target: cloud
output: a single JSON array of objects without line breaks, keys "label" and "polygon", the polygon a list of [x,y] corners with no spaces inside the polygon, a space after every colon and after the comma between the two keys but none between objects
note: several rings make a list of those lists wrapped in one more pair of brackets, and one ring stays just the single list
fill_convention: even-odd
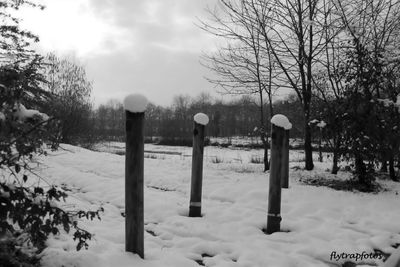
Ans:
[{"label": "cloud", "polygon": [[[147,96],[149,100],[157,104],[167,105],[171,103],[173,96],[179,94],[188,94],[193,96],[198,94],[202,91],[206,91],[209,86],[207,82],[203,77],[204,72],[204,68],[198,64],[198,55],[190,52],[182,53],[166,53],[161,49],[152,49],[146,51],[137,58],[136,52],[132,51],[127,54],[126,51],[101,57],[96,57],[89,60],[91,62],[87,67],[89,76],[97,76],[94,82],[94,86],[96,91],[96,103],[104,103],[110,97],[120,99],[130,93],[141,93]],[[97,73],[104,73],[99,77]]]},{"label": "cloud", "polygon": [[205,46],[209,45],[212,39],[207,33],[203,32],[195,25],[196,17],[204,15],[204,9],[207,3],[215,2],[215,0],[202,1],[172,0],[148,0],[144,1],[140,0],[122,0],[118,1],[102,0],[90,0],[92,6],[97,14],[106,20],[111,21],[120,28],[130,31],[134,31],[135,41],[138,45],[152,45],[167,49],[180,50],[200,51]]},{"label": "cloud", "polygon": [[138,92],[145,94],[153,103],[166,105],[170,104],[174,95],[179,94],[197,95],[203,90],[211,87],[203,77],[207,71],[199,63],[199,57],[202,50],[207,50],[214,47],[212,37],[195,26],[196,18],[204,16],[204,9],[208,3],[212,5],[216,0],[118,0],[42,0],[47,7],[45,11],[23,10],[25,23],[40,36],[42,50],[55,51],[59,54],[72,54],[85,64],[89,78],[94,81],[94,89],[93,94],[96,104],[105,102],[111,98],[122,99],[127,93]]},{"label": "cloud", "polygon": [[197,17],[203,14],[206,2],[211,2],[215,0],[205,1],[169,0],[168,1],[150,0],[143,1],[139,0],[122,0],[118,1],[104,0],[91,0],[90,4],[97,16],[119,28],[131,34],[123,38],[130,40],[131,50],[124,50],[119,53],[114,53],[107,57],[91,58],[88,73],[112,73],[112,77],[106,75],[95,79],[95,88],[98,98],[96,102],[104,102],[111,90],[116,98],[121,99],[128,93],[135,92],[142,92],[153,102],[166,105],[170,103],[173,95],[180,94],[196,95],[202,91],[207,91],[210,86],[203,77],[207,72],[199,63],[199,57],[202,50],[212,46],[212,38],[207,34],[201,31],[194,23]]},{"label": "cloud", "polygon": [[[116,26],[100,19],[95,13],[88,0],[73,1],[65,0],[42,0],[41,2],[47,7],[43,10],[35,9],[28,7],[24,8],[19,12],[22,19],[22,25],[40,36],[40,44],[43,49],[49,51],[55,50],[64,53],[73,53],[79,56],[85,56],[91,53],[101,53],[107,51],[111,51],[123,48],[129,45],[124,38],[128,33],[125,29]],[[117,43],[113,40],[119,40]]]}]

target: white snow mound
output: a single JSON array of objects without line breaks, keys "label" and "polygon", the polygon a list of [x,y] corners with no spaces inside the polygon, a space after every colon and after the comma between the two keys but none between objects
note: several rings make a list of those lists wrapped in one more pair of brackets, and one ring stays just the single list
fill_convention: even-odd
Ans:
[{"label": "white snow mound", "polygon": [[144,96],[140,94],[131,94],[127,96],[126,96],[123,102],[123,103],[125,110],[127,110],[133,113],[137,113],[144,112],[147,106],[148,102],[147,98]]},{"label": "white snow mound", "polygon": [[38,110],[28,109],[22,104],[18,104],[15,113],[14,111],[14,115],[21,121],[23,121],[26,119],[32,118],[35,116],[39,116],[41,117],[43,121],[47,121],[49,118],[49,116],[47,114],[39,112]]},{"label": "white snow mound", "polygon": [[317,127],[322,128],[326,127],[327,124],[323,121],[321,121],[317,124],[316,125]]},{"label": "white snow mound", "polygon": [[281,127],[285,129],[286,130],[290,130],[292,128],[292,124],[289,121],[287,117],[281,114],[277,114],[273,116],[271,120],[271,123],[279,127]]},{"label": "white snow mound", "polygon": [[194,121],[199,124],[203,125],[207,125],[209,121],[209,119],[207,115],[203,113],[197,113],[194,117]]}]

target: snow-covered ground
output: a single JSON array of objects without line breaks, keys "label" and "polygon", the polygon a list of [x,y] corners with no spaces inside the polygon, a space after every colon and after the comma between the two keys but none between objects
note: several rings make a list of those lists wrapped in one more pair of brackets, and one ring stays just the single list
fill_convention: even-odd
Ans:
[{"label": "snow-covered ground", "polygon": [[[377,259],[354,259],[356,253],[365,255],[379,251],[386,254],[393,253],[400,242],[400,184],[389,181],[381,181],[386,190],[378,194],[338,191],[324,187],[309,186],[298,182],[303,177],[333,177],[325,170],[331,167],[329,163],[316,163],[315,171],[310,172],[294,169],[290,169],[290,188],[282,191],[282,232],[267,235],[261,230],[266,227],[267,215],[269,174],[262,172],[263,165],[248,163],[252,155],[261,155],[263,151],[246,151],[206,148],[205,154],[202,209],[203,218],[188,218],[190,186],[190,148],[176,148],[146,145],[147,155],[157,155],[145,158],[145,260],[124,251],[124,218],[121,214],[124,209],[124,156],[102,152],[95,152],[63,144],[63,149],[43,159],[41,175],[56,184],[66,184],[70,189],[67,205],[74,205],[82,209],[96,209],[101,205],[104,209],[101,220],[81,221],[80,225],[95,235],[88,249],[77,252],[71,236],[64,234],[50,238],[42,259],[43,266],[109,267],[148,266],[194,267],[202,265],[209,266],[263,266],[340,266],[348,260],[362,266],[380,266],[383,260]],[[291,152],[291,167],[303,165],[300,152]],[[216,165],[210,158],[218,156],[224,160]],[[332,255],[342,255],[346,253],[348,258],[336,260]],[[342,179],[347,175],[343,174],[338,179]],[[157,149],[163,153],[153,153]],[[164,152],[177,152],[172,155]]]},{"label": "snow-covered ground", "polygon": [[[214,163],[227,163],[232,167],[234,163],[241,165],[249,163],[256,161],[262,162],[263,156],[263,150],[259,149],[237,148],[233,147],[229,148],[223,148],[212,146],[206,146],[204,149],[204,161]],[[191,160],[192,148],[183,146],[169,146],[149,144],[145,144],[145,157],[150,158],[164,159],[167,158],[184,159]],[[117,142],[103,142],[95,145],[94,150],[102,152],[116,153],[122,155],[125,153],[125,143]],[[304,161],[304,153],[301,149],[296,151],[290,151],[290,161],[295,162]],[[325,154],[325,156],[329,156],[327,159],[330,163],[332,158],[329,154]],[[317,154],[315,154],[315,160],[317,160]]]}]

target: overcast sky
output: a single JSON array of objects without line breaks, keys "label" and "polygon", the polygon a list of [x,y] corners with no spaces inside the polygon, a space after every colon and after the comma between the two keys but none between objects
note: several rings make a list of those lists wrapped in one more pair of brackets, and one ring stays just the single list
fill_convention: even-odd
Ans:
[{"label": "overcast sky", "polygon": [[53,51],[60,55],[68,55],[76,58],[85,66],[89,79],[94,82],[93,98],[96,104],[104,103],[109,99],[115,98],[120,100],[127,94],[136,92],[143,93],[154,103],[168,106],[172,101],[173,96],[179,94],[198,95],[201,91],[214,92],[213,86],[204,79],[208,74],[206,69],[198,63],[202,51],[210,50],[215,48],[215,41],[213,37],[196,27],[196,17],[204,18],[206,14],[204,9],[208,6],[214,6],[216,0],[41,0],[47,7],[44,11],[36,10],[24,11],[23,16],[25,26],[40,36],[40,50],[45,51]]}]

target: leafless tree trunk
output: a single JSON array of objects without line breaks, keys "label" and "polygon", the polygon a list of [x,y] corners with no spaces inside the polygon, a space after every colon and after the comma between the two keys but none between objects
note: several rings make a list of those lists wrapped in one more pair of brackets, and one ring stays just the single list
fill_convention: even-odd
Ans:
[{"label": "leafless tree trunk", "polygon": [[264,171],[269,170],[268,152],[269,142],[267,132],[267,125],[268,121],[264,107],[265,99],[264,95],[267,94],[267,99],[269,103],[270,111],[269,117],[271,118],[273,114],[272,97],[274,88],[273,79],[274,72],[272,61],[271,49],[262,42],[260,30],[251,6],[247,1],[241,1],[238,3],[228,0],[220,0],[222,15],[214,10],[208,10],[212,21],[208,22],[201,21],[200,27],[206,31],[230,41],[226,47],[220,47],[216,53],[209,55],[204,55],[203,60],[204,65],[213,71],[217,74],[217,78],[208,79],[209,81],[221,87],[229,94],[249,94],[258,96],[260,111],[259,115],[260,123],[256,128],[264,147]]},{"label": "leafless tree trunk", "polygon": [[[283,73],[277,78],[284,84],[288,84],[296,93],[303,106],[304,124],[304,141],[306,161],[306,170],[312,170],[314,165],[312,157],[311,134],[311,129],[309,125],[313,78],[313,69],[316,62],[326,44],[323,37],[325,25],[322,0],[307,0],[285,1],[275,0],[271,1],[254,0],[250,1],[259,24],[259,28],[266,46],[270,47],[275,60]],[[266,13],[259,12],[266,9],[272,12]]]}]

